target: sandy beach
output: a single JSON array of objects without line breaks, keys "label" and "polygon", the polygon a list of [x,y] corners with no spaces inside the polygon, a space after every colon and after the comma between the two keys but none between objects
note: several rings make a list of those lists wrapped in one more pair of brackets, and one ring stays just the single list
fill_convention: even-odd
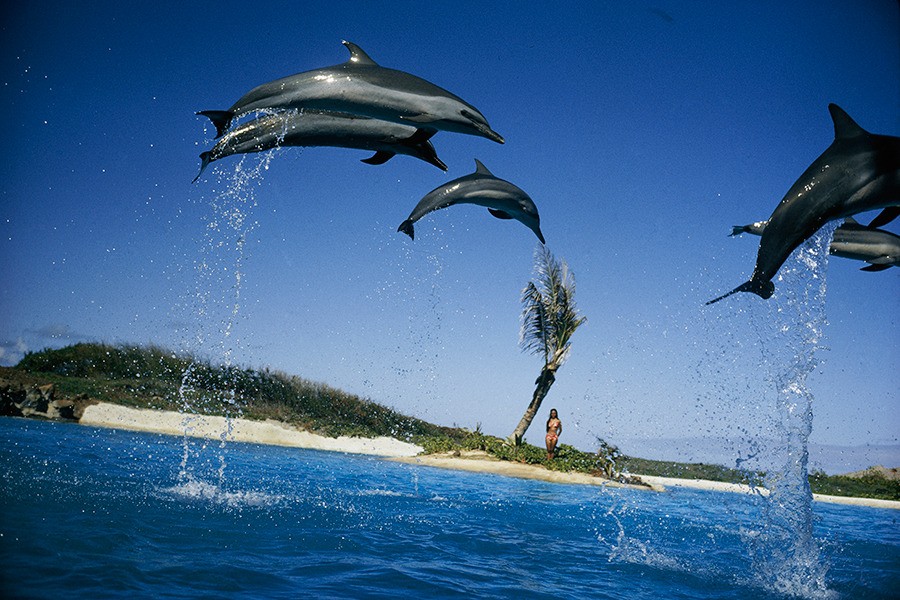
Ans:
[{"label": "sandy beach", "polygon": [[411,457],[422,452],[422,447],[387,437],[365,438],[343,436],[334,438],[314,434],[277,421],[255,421],[239,418],[228,421],[223,417],[192,415],[184,415],[178,412],[137,409],[106,403],[88,406],[79,422],[84,425],[122,429],[209,439],[222,439],[224,434],[226,441],[244,442],[388,457]]},{"label": "sandy beach", "polygon": [[[564,484],[615,487],[629,487],[660,492],[677,487],[750,494],[759,493],[766,494],[768,490],[752,489],[748,485],[692,479],[682,479],[642,475],[637,475],[647,487],[619,483],[584,473],[552,471],[542,466],[502,461],[484,452],[476,451],[448,454],[421,455],[423,448],[388,437],[370,438],[346,437],[330,438],[298,429],[284,423],[269,420],[263,422],[239,419],[193,415],[184,415],[178,412],[137,409],[106,403],[100,403],[86,408],[80,423],[86,425],[181,436],[186,434],[193,437],[234,441],[378,456],[413,465],[492,474]],[[896,501],[814,494],[815,501],[881,508],[900,509],[900,502]]]}]

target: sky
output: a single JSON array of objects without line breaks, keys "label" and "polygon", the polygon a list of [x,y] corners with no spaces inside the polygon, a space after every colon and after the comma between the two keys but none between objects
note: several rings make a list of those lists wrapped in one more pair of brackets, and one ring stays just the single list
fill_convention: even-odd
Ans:
[{"label": "sky", "polygon": [[[781,418],[770,397],[772,364],[791,355],[775,328],[790,282],[783,282],[770,302],[742,293],[707,308],[703,303],[749,278],[759,239],[727,237],[733,226],[767,218],[793,182],[834,139],[827,105],[834,101],[870,132],[900,136],[900,10],[894,1],[827,2],[414,2],[364,3],[336,1],[298,8],[295,2],[153,2],[34,3],[0,10],[0,135],[11,145],[0,168],[0,364],[13,365],[27,352],[85,341],[156,345],[243,367],[272,369],[333,385],[427,420],[509,436],[525,409],[543,362],[519,349],[520,292],[530,278],[537,238],[519,222],[495,220],[480,206],[454,206],[418,221],[415,242],[396,230],[420,198],[435,187],[473,171],[475,158],[535,200],[548,246],[576,275],[578,308],[588,319],[526,439],[541,445],[546,412],[556,406],[565,427],[560,441],[591,451],[600,437],[637,456],[732,462],[772,435]],[[201,152],[213,146],[214,129],[196,111],[227,108],[249,89],[276,78],[346,61],[343,39],[357,43],[380,65],[410,72],[446,89],[478,108],[507,144],[445,131],[431,139],[450,172],[401,155],[378,167],[359,162],[370,154],[349,149],[297,148],[216,161],[194,185]],[[900,270],[861,273],[861,263],[835,257],[827,263],[826,317],[807,384],[814,398],[811,443],[818,448],[900,444]],[[884,459],[900,461],[900,449]]]}]

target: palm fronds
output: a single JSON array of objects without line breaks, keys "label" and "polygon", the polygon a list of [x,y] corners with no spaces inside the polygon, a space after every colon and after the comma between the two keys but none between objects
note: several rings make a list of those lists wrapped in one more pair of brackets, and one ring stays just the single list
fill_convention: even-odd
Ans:
[{"label": "palm fronds", "polygon": [[544,356],[546,366],[552,365],[554,370],[564,362],[570,349],[570,340],[576,329],[587,320],[579,314],[574,300],[575,290],[575,280],[565,261],[556,258],[547,247],[542,245],[535,251],[533,280],[528,282],[522,292],[522,309],[520,336],[520,345],[523,351]]}]

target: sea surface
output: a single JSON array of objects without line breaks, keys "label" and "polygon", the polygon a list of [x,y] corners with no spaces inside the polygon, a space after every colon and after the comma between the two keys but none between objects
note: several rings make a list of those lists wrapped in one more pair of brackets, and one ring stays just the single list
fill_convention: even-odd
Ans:
[{"label": "sea surface", "polygon": [[[699,599],[812,597],[817,598],[896,598],[900,592],[900,511],[815,503],[812,538],[819,564],[794,566],[785,558],[783,572],[772,572],[766,553],[765,501],[757,496],[676,489],[664,493],[555,484],[401,464],[370,457],[248,444],[211,442],[66,424],[7,418],[0,419],[0,591],[3,598],[573,598],[670,598]],[[791,575],[813,572],[817,577]]]}]

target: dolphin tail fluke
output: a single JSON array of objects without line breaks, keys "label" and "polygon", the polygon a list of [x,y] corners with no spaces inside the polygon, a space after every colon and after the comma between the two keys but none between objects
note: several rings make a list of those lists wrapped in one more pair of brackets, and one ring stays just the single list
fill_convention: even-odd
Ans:
[{"label": "dolphin tail fluke", "polygon": [[361,162],[368,164],[374,165],[378,165],[383,164],[395,156],[395,153],[386,151],[377,151],[374,155],[366,159],[362,159]]},{"label": "dolphin tail fluke", "polygon": [[414,226],[412,220],[406,219],[398,228],[397,232],[402,232],[408,235],[412,239],[414,239]]},{"label": "dolphin tail fluke", "polygon": [[211,120],[217,131],[217,138],[222,137],[229,128],[233,115],[230,111],[214,110],[207,111],[200,111],[195,114],[205,116]]},{"label": "dolphin tail fluke", "polygon": [[764,281],[752,279],[727,293],[707,302],[706,305],[711,305],[732,295],[739,292],[750,292],[755,294],[764,299],[770,298],[774,291],[774,284],[770,281]]},{"label": "dolphin tail fluke", "polygon": [[211,161],[211,153],[207,151],[200,154],[200,159],[201,157],[202,162],[200,170],[197,175],[193,180],[192,183],[195,183],[200,177]]}]

